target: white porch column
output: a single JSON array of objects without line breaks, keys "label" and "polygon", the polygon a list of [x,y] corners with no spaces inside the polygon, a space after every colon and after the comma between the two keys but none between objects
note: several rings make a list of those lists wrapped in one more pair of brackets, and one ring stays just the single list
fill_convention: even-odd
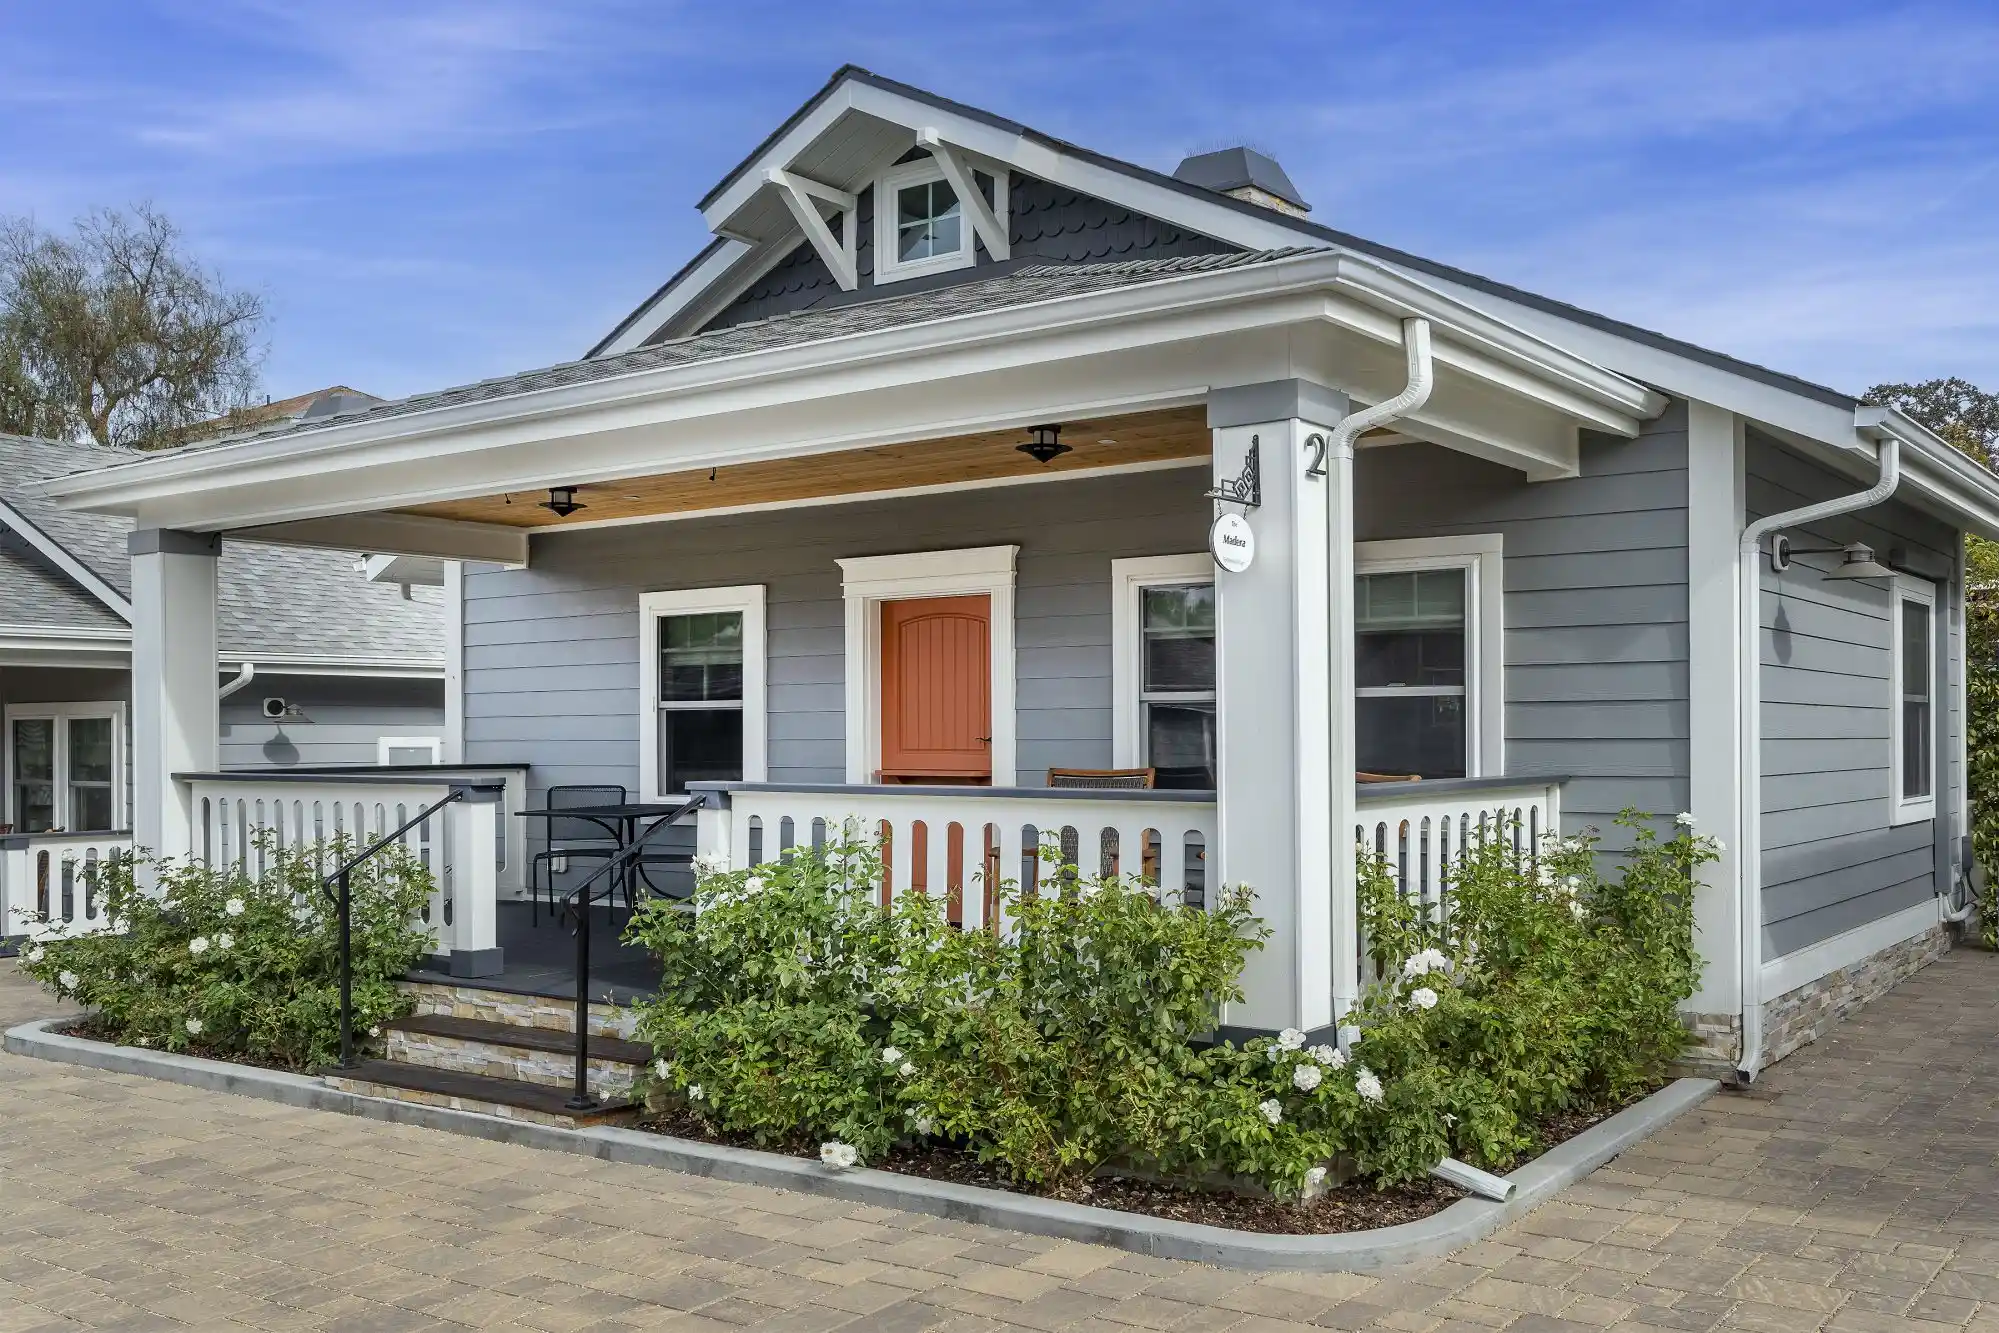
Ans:
[{"label": "white porch column", "polygon": [[1262,503],[1246,513],[1257,544],[1252,566],[1239,574],[1217,569],[1218,883],[1248,883],[1256,893],[1255,909],[1273,933],[1242,976],[1246,999],[1223,1017],[1232,1029],[1324,1028],[1335,1020],[1333,953],[1337,866],[1350,860],[1351,831],[1326,827],[1338,787],[1351,805],[1351,741],[1344,769],[1332,754],[1337,715],[1327,653],[1331,608],[1348,603],[1349,594],[1331,595],[1327,565],[1327,484],[1306,475],[1317,460],[1306,442],[1344,417],[1344,395],[1308,381],[1288,380],[1211,391],[1208,404],[1215,482],[1223,486],[1237,481],[1252,450],[1256,452]]},{"label": "white porch column", "polygon": [[1693,401],[1687,407],[1690,805],[1698,833],[1720,839],[1725,849],[1720,860],[1704,868],[1695,894],[1696,948],[1705,963],[1700,988],[1687,1003],[1704,1043],[1714,1055],[1731,1059],[1738,1036],[1726,1037],[1721,1029],[1734,1027],[1740,1012],[1739,917],[1743,878],[1738,860],[1741,702],[1738,696],[1738,652],[1760,652],[1759,644],[1740,646],[1738,549],[1745,518],[1744,429],[1742,419],[1720,407]]},{"label": "white porch column", "polygon": [[164,858],[181,858],[192,853],[190,797],[172,778],[176,772],[209,772],[219,767],[219,717],[216,618],[216,568],[220,535],[142,528],[128,536],[133,595],[132,655],[134,843]]},{"label": "white porch column", "polygon": [[503,953],[497,942],[497,895],[498,820],[502,806],[502,786],[464,786],[458,800],[445,808],[451,861],[453,916],[450,935],[449,971],[452,976],[470,978],[497,975],[503,970]]}]

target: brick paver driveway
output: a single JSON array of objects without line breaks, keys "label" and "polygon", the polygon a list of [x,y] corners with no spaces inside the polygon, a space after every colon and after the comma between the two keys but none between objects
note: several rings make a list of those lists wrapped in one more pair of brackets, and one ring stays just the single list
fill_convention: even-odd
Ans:
[{"label": "brick paver driveway", "polygon": [[[1959,951],[1770,1074],[1755,1096],[1723,1096],[1483,1246],[1385,1277],[1238,1274],[748,1186],[733,1186],[0,1056],[0,1328],[531,1329],[1128,1329],[1498,1329],[1550,1333],[1602,1328],[1999,1332],[1999,958]],[[46,1002],[0,961],[0,1020],[43,1015]]]}]

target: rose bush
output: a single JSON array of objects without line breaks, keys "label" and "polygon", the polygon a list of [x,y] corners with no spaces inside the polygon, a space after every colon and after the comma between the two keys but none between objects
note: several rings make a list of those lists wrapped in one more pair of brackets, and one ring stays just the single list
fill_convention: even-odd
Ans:
[{"label": "rose bush", "polygon": [[[141,864],[125,858],[98,871],[115,931],[69,937],[57,923],[43,923],[20,951],[25,971],[55,993],[91,1008],[109,1040],[176,1051],[191,1048],[299,1069],[330,1063],[338,1056],[338,913],[320,887],[320,864],[310,852],[265,845],[263,874],[213,870],[197,863],[148,862],[157,886],[149,892],[137,883]],[[430,949],[428,934],[414,925],[432,890],[430,875],[408,851],[392,846],[356,869],[352,879],[353,996],[356,1032],[363,1034],[410,1008],[394,982]],[[327,848],[334,858],[348,854],[343,843]]]}]

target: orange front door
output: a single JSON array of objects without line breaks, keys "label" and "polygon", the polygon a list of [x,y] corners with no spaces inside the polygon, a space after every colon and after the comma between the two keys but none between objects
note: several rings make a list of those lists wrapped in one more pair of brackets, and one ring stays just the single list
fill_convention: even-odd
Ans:
[{"label": "orange front door", "polygon": [[894,601],[881,603],[881,779],[886,782],[991,783],[990,597],[979,595]]}]

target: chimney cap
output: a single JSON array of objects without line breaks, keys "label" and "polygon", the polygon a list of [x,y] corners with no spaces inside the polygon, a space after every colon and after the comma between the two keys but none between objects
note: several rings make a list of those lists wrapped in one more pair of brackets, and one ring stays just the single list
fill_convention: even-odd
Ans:
[{"label": "chimney cap", "polygon": [[1237,146],[1190,156],[1182,161],[1173,173],[1174,179],[1219,193],[1230,194],[1244,190],[1258,191],[1306,212],[1310,208],[1284,170],[1274,158],[1246,146]]}]

